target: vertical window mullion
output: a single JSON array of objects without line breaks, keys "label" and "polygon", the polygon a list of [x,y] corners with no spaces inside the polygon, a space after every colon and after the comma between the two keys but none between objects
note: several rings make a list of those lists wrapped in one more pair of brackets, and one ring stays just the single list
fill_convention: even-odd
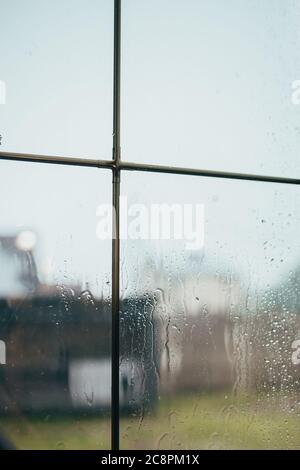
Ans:
[{"label": "vertical window mullion", "polygon": [[112,231],[112,346],[111,379],[112,388],[111,399],[111,446],[112,450],[119,450],[119,421],[120,417],[119,382],[119,329],[120,307],[120,287],[119,283],[120,275],[120,239],[119,235],[120,215],[120,207],[119,203],[120,193],[120,171],[118,167],[120,159],[120,79],[121,23],[121,0],[114,0],[114,72],[113,109],[113,159],[116,165],[112,170],[112,182],[113,186],[112,191],[113,224]]}]

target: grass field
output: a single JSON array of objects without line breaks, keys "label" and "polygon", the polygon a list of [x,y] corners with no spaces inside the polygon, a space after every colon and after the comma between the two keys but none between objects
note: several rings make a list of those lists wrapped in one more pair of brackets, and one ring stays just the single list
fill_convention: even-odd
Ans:
[{"label": "grass field", "polygon": [[[200,396],[192,395],[177,397],[171,400],[162,399],[154,412],[147,416],[135,418],[125,417],[121,418],[121,436],[122,448],[161,449],[300,449],[300,430],[299,403],[285,408],[277,397],[270,398],[244,397],[234,398],[220,393]],[[110,422],[108,418],[91,417],[52,417],[48,415],[44,417],[0,418],[1,428],[17,447],[23,449],[108,449],[110,440]]]}]

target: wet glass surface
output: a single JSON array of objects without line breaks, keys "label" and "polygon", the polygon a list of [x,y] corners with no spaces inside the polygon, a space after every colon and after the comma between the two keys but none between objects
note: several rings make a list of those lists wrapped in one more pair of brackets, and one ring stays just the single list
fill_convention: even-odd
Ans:
[{"label": "wet glass surface", "polygon": [[225,171],[295,177],[300,176],[299,97],[299,43],[300,0],[273,0],[271,6],[269,0],[230,0],[225,2],[221,0],[200,1],[196,0],[128,0],[124,5],[122,19],[122,158],[128,161]]},{"label": "wet glass surface", "polygon": [[113,2],[108,0],[28,0],[1,0],[0,5],[1,28],[0,35],[0,117],[1,151],[102,159],[111,159],[112,137],[113,30]]},{"label": "wet glass surface", "polygon": [[[121,339],[131,336],[133,342],[122,351],[121,363],[132,369],[132,384],[140,390],[141,397],[130,419],[124,418],[121,423],[121,448],[178,449],[299,448],[300,380],[300,299],[299,190],[296,186],[165,175],[139,174],[140,190],[134,186],[135,175],[128,173],[123,176],[123,197],[127,197],[127,205],[137,204],[128,219],[129,229],[136,239],[122,242],[122,294],[128,305],[123,312],[124,321],[121,325]],[[166,228],[180,227],[180,213],[165,211],[176,204],[183,209],[183,204],[202,207],[199,218],[193,215],[193,231],[189,228],[181,239],[153,240],[148,229],[154,224],[153,206],[160,208]],[[190,219],[186,216],[182,227],[188,229]],[[126,322],[126,317],[131,317],[131,328]],[[142,299],[137,309],[137,299]]]},{"label": "wet glass surface", "polygon": [[0,162],[2,180],[0,192],[0,363],[0,438],[3,434],[16,447],[22,449],[92,449],[110,448],[111,362],[111,240],[99,240],[96,230],[98,221],[96,213],[98,205],[111,202],[111,175],[108,171],[65,167],[41,164]]}]

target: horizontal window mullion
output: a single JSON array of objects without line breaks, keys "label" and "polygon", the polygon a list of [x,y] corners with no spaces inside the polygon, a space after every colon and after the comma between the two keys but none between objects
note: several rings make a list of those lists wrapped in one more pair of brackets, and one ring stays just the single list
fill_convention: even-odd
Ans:
[{"label": "horizontal window mullion", "polygon": [[122,170],[164,173],[183,175],[199,176],[219,178],[254,181],[268,182],[299,185],[300,181],[300,178],[294,178],[274,176],[268,176],[262,175],[231,172],[218,171],[194,168],[189,168],[168,166],[149,164],[127,162],[121,161],[118,167]]},{"label": "horizontal window mullion", "polygon": [[295,178],[263,175],[209,170],[205,169],[178,167],[128,162],[108,160],[97,160],[85,158],[54,156],[31,154],[0,152],[0,160],[5,160],[57,164],[101,168],[119,168],[120,170],[149,172],[166,173],[182,175],[200,176],[209,177],[242,180],[267,182],[300,185],[300,178]]},{"label": "horizontal window mullion", "polygon": [[112,160],[100,160],[85,158],[70,157],[60,156],[55,156],[32,154],[28,154],[4,152],[0,152],[0,160],[6,160],[26,162],[56,164],[69,165],[73,166],[94,167],[110,167],[114,164]]}]

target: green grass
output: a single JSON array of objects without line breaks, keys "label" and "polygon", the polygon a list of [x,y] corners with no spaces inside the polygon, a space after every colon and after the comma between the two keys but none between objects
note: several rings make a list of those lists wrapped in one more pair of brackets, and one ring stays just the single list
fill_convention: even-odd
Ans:
[{"label": "green grass", "polygon": [[[279,398],[255,397],[231,397],[224,394],[211,394],[207,395],[196,395],[178,396],[173,399],[160,401],[155,411],[143,417],[133,418],[125,417],[121,418],[121,442],[123,448],[162,449],[300,449],[300,428],[299,409],[289,410],[283,408]],[[11,418],[0,418],[1,427],[18,448],[27,449],[102,449],[109,448],[110,434],[110,419],[95,417],[77,417],[61,418],[48,416],[44,419],[35,417]]]},{"label": "green grass", "polygon": [[252,397],[231,398],[223,395],[177,397],[169,402],[163,401],[160,406],[156,416],[149,416],[139,422],[127,424],[125,419],[122,424],[122,440],[124,448],[187,449],[197,449],[300,449],[300,418],[294,412],[280,411],[280,402],[274,399],[272,404],[268,399],[258,401]]},{"label": "green grass", "polygon": [[0,418],[0,428],[5,434],[14,444],[18,449],[48,449],[52,450],[75,449],[105,449],[109,448],[110,436],[110,421],[106,418],[88,417],[84,418],[75,416],[71,417],[48,416],[43,419],[36,416],[12,418]]}]

